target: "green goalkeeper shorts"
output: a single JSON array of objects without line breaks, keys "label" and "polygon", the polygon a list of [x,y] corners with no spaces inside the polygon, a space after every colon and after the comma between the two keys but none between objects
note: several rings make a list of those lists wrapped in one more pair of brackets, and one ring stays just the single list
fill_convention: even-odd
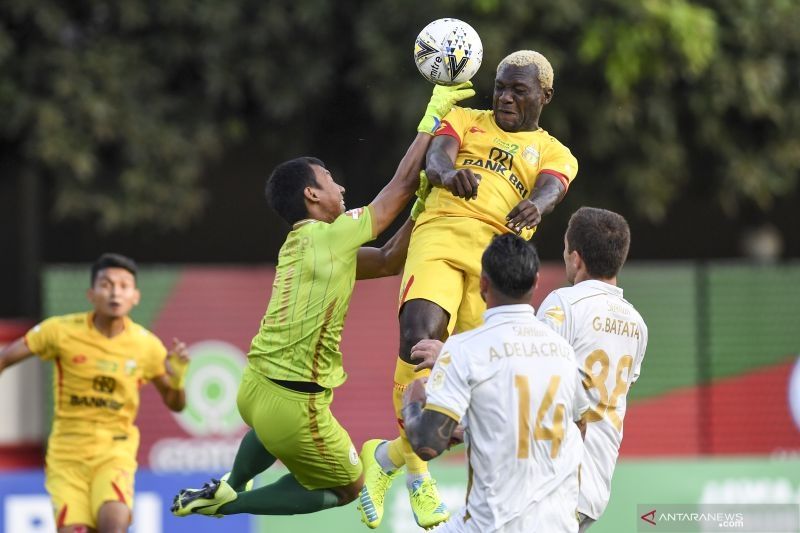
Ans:
[{"label": "green goalkeeper shorts", "polygon": [[301,485],[310,490],[346,486],[358,479],[362,471],[358,454],[349,435],[329,410],[334,393],[330,389],[314,394],[297,392],[283,387],[260,375],[248,367],[244,372],[237,399],[238,410],[245,422],[254,429],[265,449],[285,465]]}]

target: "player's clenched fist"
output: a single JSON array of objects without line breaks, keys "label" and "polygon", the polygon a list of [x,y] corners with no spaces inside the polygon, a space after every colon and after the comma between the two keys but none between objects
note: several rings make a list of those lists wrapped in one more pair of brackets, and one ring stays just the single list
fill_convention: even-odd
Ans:
[{"label": "player's clenched fist", "polygon": [[520,202],[511,210],[507,216],[507,227],[516,233],[520,233],[523,229],[531,229],[535,227],[540,223],[542,216],[540,208],[532,200],[526,199]]},{"label": "player's clenched fist", "polygon": [[476,198],[478,193],[478,188],[480,181],[480,175],[476,174],[470,169],[463,168],[461,169],[455,169],[447,171],[441,174],[441,180],[442,186],[456,196],[467,200]]},{"label": "player's clenched fist", "polygon": [[184,382],[189,363],[189,352],[185,343],[180,341],[176,338],[173,338],[173,345],[166,358],[167,364],[167,372],[171,388],[179,390],[184,388]]}]

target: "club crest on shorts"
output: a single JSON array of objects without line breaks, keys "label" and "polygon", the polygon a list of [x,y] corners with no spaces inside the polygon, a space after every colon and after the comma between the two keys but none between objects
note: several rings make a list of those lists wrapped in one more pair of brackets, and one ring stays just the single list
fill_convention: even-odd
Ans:
[{"label": "club crest on shorts", "polygon": [[349,453],[349,460],[352,465],[358,465],[359,461],[359,457],[357,452],[354,446],[351,444],[350,450]]}]

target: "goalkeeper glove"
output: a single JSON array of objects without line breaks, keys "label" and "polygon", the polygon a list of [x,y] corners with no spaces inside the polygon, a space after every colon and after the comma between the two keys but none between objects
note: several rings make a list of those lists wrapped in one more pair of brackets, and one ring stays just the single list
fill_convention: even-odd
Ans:
[{"label": "goalkeeper glove", "polygon": [[455,103],[475,95],[475,91],[471,88],[473,84],[469,81],[458,85],[451,86],[435,85],[432,95],[425,112],[425,115],[420,122],[417,129],[418,132],[433,134],[438,128],[442,119],[452,108]]},{"label": "goalkeeper glove", "polygon": [[189,359],[184,357],[182,358],[178,353],[170,352],[167,356],[167,362],[169,366],[168,378],[170,387],[176,390],[183,390],[185,379],[189,364]]},{"label": "goalkeeper glove", "polygon": [[431,190],[432,186],[427,177],[426,173],[423,169],[420,173],[420,183],[416,193],[417,198],[412,207],[410,218],[415,221],[416,221],[418,217],[425,209],[425,201]]}]

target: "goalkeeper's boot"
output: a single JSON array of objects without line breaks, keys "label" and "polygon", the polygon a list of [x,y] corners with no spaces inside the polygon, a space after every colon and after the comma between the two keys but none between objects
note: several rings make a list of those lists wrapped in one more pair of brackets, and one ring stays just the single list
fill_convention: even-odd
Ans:
[{"label": "goalkeeper's boot", "polygon": [[364,469],[364,485],[360,492],[357,506],[360,512],[361,519],[369,528],[374,529],[379,526],[383,518],[385,497],[393,481],[402,472],[399,468],[390,474],[385,473],[375,456],[376,447],[385,441],[378,439],[374,439],[365,442],[362,448],[360,456]]},{"label": "goalkeeper's boot", "polygon": [[238,497],[236,492],[225,480],[220,480],[212,479],[211,482],[207,483],[200,489],[183,489],[174,499],[171,508],[171,512],[175,515],[180,517],[192,514],[199,514],[221,518],[223,515],[216,513],[220,507],[225,504],[233,501]]},{"label": "goalkeeper's boot", "polygon": [[419,526],[425,529],[429,529],[449,519],[450,513],[447,507],[442,501],[436,486],[436,482],[430,476],[426,478],[414,481],[409,489],[411,506],[416,521]]},{"label": "goalkeeper's boot", "polygon": [[[246,483],[244,488],[242,492],[249,491],[253,489],[254,484],[254,480],[251,479]],[[222,482],[223,481],[227,482],[230,478],[231,472],[228,472],[220,478]]]}]

